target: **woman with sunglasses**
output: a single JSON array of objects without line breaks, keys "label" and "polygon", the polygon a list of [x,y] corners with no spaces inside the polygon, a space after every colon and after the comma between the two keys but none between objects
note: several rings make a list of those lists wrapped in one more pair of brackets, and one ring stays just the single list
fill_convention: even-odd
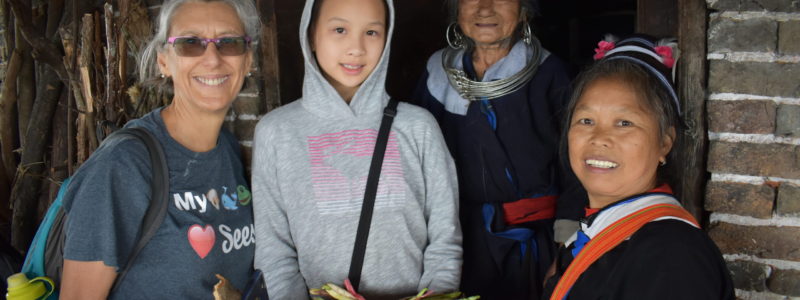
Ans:
[{"label": "woman with sunglasses", "polygon": [[146,148],[140,141],[128,138],[117,139],[103,144],[75,174],[64,198],[64,207],[69,217],[65,225],[64,266],[61,285],[61,299],[192,299],[211,298],[218,274],[224,276],[236,289],[243,290],[252,271],[254,244],[251,200],[237,142],[230,132],[222,129],[223,122],[253,65],[252,43],[260,27],[256,8],[250,0],[167,0],[161,7],[157,22],[157,33],[144,50],[139,66],[140,80],[161,82],[160,87],[169,88],[174,92],[171,103],[127,124],[126,127],[142,127],[155,136],[164,150],[169,171],[169,191],[167,215],[157,232],[139,254],[122,281],[112,291],[112,286],[120,270],[125,268],[149,202],[152,172]]}]

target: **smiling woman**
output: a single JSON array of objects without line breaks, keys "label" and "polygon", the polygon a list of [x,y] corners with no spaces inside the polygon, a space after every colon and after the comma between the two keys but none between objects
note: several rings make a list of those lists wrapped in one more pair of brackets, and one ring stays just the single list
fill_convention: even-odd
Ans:
[{"label": "smiling woman", "polygon": [[556,275],[547,282],[544,295],[554,300],[575,299],[734,299],[733,285],[724,260],[717,247],[690,214],[682,208],[679,201],[673,196],[667,171],[670,163],[676,160],[674,145],[682,140],[683,129],[680,106],[669,71],[674,60],[668,41],[656,41],[646,36],[635,36],[618,42],[613,40],[599,42],[596,59],[600,60],[579,76],[568,109],[566,136],[570,165],[588,193],[589,206],[577,232],[559,250],[556,261]]},{"label": "smiling woman", "polygon": [[641,104],[638,99],[640,95],[628,82],[625,75],[619,77],[600,78],[588,85],[575,107],[569,127],[569,158],[574,171],[587,191],[591,208],[601,208],[624,197],[652,189],[656,186],[656,170],[662,162],[667,163],[666,155],[671,151],[675,136],[675,127],[670,127],[667,134],[662,134],[652,109]]},{"label": "smiling woman", "polygon": [[[64,197],[64,209],[70,216],[65,226],[64,266],[60,299],[121,299],[210,298],[218,276],[224,276],[234,290],[244,288],[251,274],[254,251],[252,208],[238,143],[231,133],[222,128],[223,121],[252,67],[253,57],[252,45],[260,27],[256,9],[250,0],[168,0],[161,7],[156,35],[145,49],[140,62],[140,81],[149,82],[155,80],[159,88],[170,88],[174,95],[171,103],[127,124],[126,127],[142,127],[162,145],[169,171],[169,204],[166,219],[129,268],[127,263],[151,197],[148,191],[153,178],[147,148],[137,140],[126,138],[103,144],[75,174]],[[118,272],[125,268],[129,270],[124,279],[114,285]]]}]

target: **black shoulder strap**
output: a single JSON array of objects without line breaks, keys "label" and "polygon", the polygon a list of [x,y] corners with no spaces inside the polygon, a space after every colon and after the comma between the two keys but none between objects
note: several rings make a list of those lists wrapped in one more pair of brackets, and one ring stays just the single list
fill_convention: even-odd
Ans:
[{"label": "black shoulder strap", "polygon": [[146,145],[150,157],[153,174],[151,188],[151,198],[150,203],[141,224],[139,237],[123,269],[116,278],[111,291],[114,291],[122,281],[140,252],[154,235],[165,218],[167,212],[169,188],[169,178],[168,169],[164,152],[158,140],[148,131],[142,128],[123,128],[112,133],[108,138],[110,139],[116,136],[127,135],[132,136],[140,140]]},{"label": "black shoulder strap", "polygon": [[366,247],[379,180],[382,165],[391,127],[393,120],[397,113],[398,100],[392,98],[384,110],[384,115],[380,127],[373,154],[368,175],[356,237],[354,247],[348,278],[356,291],[358,291]]}]

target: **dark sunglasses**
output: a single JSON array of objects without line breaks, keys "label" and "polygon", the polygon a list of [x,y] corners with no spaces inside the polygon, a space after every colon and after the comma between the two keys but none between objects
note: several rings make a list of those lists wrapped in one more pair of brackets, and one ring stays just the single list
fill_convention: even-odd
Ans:
[{"label": "dark sunglasses", "polygon": [[209,43],[214,43],[219,54],[225,56],[238,56],[245,53],[251,41],[251,38],[247,36],[241,36],[214,38],[209,39],[190,36],[179,36],[177,37],[169,37],[167,43],[173,45],[176,52],[179,56],[194,57],[203,55]]}]

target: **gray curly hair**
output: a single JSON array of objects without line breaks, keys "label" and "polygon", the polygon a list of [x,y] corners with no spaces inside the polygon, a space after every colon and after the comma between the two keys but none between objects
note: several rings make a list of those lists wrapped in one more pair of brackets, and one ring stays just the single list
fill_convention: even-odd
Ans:
[{"label": "gray curly hair", "polygon": [[236,12],[245,30],[246,35],[252,38],[251,46],[257,44],[261,27],[258,11],[251,0],[166,0],[160,8],[160,12],[156,20],[156,32],[152,39],[149,41],[139,57],[138,65],[139,81],[143,83],[157,81],[160,72],[157,66],[157,54],[162,51],[166,45],[169,31],[173,17],[176,11],[182,4],[190,2],[199,2],[203,3],[214,2],[222,2],[231,6]]}]

